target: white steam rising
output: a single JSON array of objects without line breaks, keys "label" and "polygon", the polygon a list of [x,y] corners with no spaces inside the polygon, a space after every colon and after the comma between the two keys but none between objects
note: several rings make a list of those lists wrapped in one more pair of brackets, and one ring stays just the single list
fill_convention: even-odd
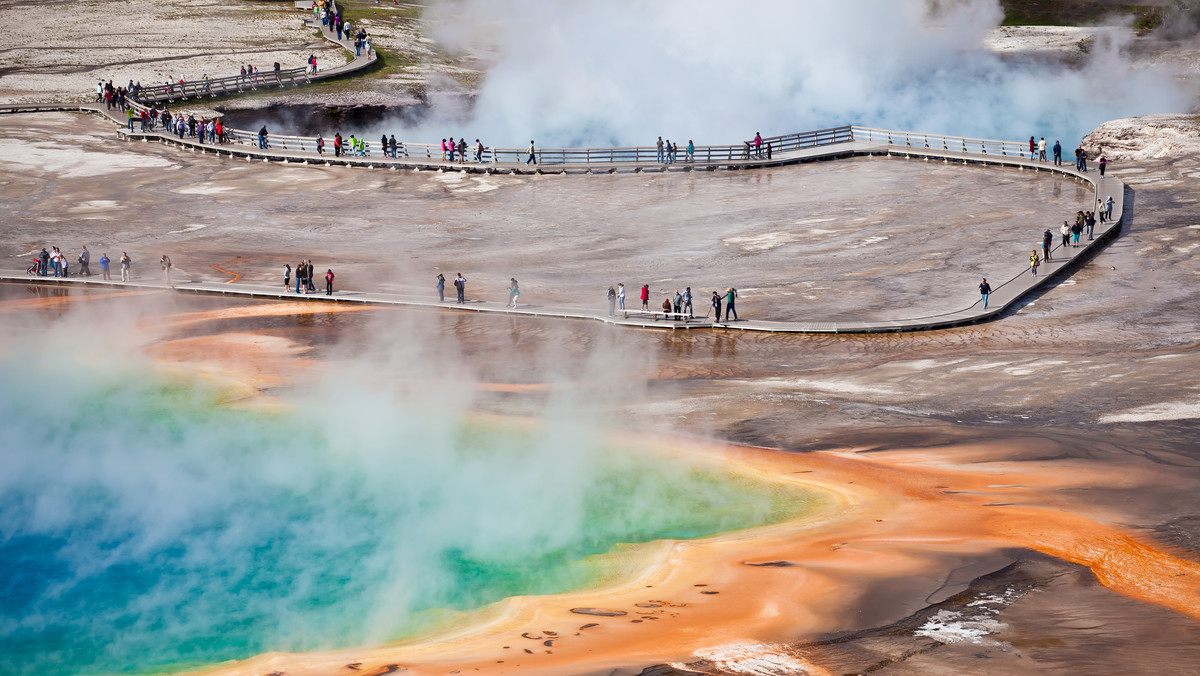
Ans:
[{"label": "white steam rising", "polygon": [[541,146],[651,145],[659,134],[683,145],[691,138],[699,145],[739,143],[759,131],[771,135],[849,124],[969,136],[1022,139],[1032,135],[1060,138],[1069,147],[1101,121],[1138,114],[1186,110],[1191,100],[1164,69],[1133,69],[1120,54],[1129,31],[1102,33],[1082,66],[1001,58],[983,47],[984,36],[1003,18],[997,0],[942,1],[932,16],[925,0],[770,1],[682,0],[643,1],[462,0],[435,4],[427,13],[438,42],[450,50],[465,49],[497,55],[473,106],[464,110],[460,101],[435,101],[433,115],[418,128],[404,133],[414,140],[464,136],[502,147],[520,147],[535,138]]},{"label": "white steam rising", "polygon": [[[512,594],[557,592],[595,581],[595,571],[579,558],[606,551],[613,543],[691,536],[750,525],[777,512],[772,497],[721,481],[683,462],[665,463],[613,448],[600,433],[591,407],[574,394],[548,397],[545,423],[528,428],[491,422],[474,415],[476,384],[453,339],[388,315],[363,332],[380,339],[337,349],[340,356],[283,394],[289,406],[276,414],[252,413],[219,405],[220,391],[163,378],[140,354],[147,324],[169,328],[172,307],[139,301],[146,314],[119,312],[97,300],[104,313],[78,311],[32,327],[9,321],[13,334],[0,354],[0,414],[0,557],[0,674],[105,673],[172,668],[252,655],[267,650],[303,650],[371,644],[426,629],[449,609],[471,608]],[[628,377],[606,349],[596,362],[582,366],[584,381]],[[497,359],[521,346],[500,345]]]}]

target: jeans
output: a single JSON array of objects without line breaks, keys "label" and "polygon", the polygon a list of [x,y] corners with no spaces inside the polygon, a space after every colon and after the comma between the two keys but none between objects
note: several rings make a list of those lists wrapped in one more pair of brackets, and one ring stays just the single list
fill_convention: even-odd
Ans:
[{"label": "jeans", "polygon": [[261,149],[266,149],[266,141],[264,136],[260,135],[259,134],[258,139],[258,143],[259,143],[258,147]]},{"label": "jeans", "polygon": [[725,317],[726,321],[730,320],[729,319],[729,314],[732,313],[734,320],[737,320],[738,318],[734,303],[729,303],[726,308]]},{"label": "jeans", "polygon": [[983,294],[982,295],[983,307],[985,310],[988,306],[988,302],[989,294],[985,293]]}]

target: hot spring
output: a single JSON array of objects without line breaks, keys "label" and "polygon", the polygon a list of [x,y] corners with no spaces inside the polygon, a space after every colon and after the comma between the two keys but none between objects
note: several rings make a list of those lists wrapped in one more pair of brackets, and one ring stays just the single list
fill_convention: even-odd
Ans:
[{"label": "hot spring", "polygon": [[323,383],[267,412],[227,406],[221,388],[127,363],[63,358],[18,350],[3,357],[0,426],[3,467],[0,489],[0,674],[152,673],[185,669],[270,651],[301,651],[381,644],[448,626],[471,611],[513,595],[548,594],[616,582],[638,570],[638,542],[699,537],[785,520],[814,509],[818,495],[738,474],[725,465],[613,442],[581,421],[527,423],[486,419],[465,409],[412,401],[366,384],[336,392]]}]

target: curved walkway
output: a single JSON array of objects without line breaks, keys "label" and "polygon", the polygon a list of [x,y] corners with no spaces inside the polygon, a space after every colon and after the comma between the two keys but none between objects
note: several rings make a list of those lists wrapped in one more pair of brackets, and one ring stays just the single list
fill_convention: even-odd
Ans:
[{"label": "curved walkway", "polygon": [[[557,318],[591,319],[624,326],[675,329],[719,328],[735,330],[792,333],[874,333],[945,329],[995,319],[1016,306],[1024,297],[1072,272],[1119,233],[1124,216],[1125,184],[1113,176],[1100,177],[1097,172],[1081,173],[1071,169],[1014,157],[1000,159],[980,153],[874,141],[849,141],[824,147],[825,158],[865,155],[886,155],[897,161],[936,161],[959,164],[990,164],[1070,176],[1088,184],[1096,195],[1114,197],[1113,219],[1096,225],[1094,240],[1082,242],[1080,248],[1055,247],[1053,261],[1043,262],[1040,276],[1030,274],[1025,251],[1012,252],[1011,275],[994,285],[988,308],[984,309],[981,302],[942,314],[898,320],[822,322],[818,321],[773,321],[745,320],[725,322],[704,318],[685,322],[655,318],[639,311],[620,312],[610,318],[605,305],[597,308],[577,308],[528,305],[513,309],[499,302],[472,300],[465,305],[433,301],[422,297],[339,289],[331,298],[322,294],[298,295],[281,291],[279,287],[196,281],[179,282],[172,287],[175,291],[266,299],[407,306]],[[149,281],[122,283],[75,277],[66,279],[0,274],[1,281],[78,286],[128,286],[167,289],[165,284]],[[1035,242],[1043,228],[1038,226],[1029,238]],[[974,280],[964,280],[964,284],[973,285]]]}]

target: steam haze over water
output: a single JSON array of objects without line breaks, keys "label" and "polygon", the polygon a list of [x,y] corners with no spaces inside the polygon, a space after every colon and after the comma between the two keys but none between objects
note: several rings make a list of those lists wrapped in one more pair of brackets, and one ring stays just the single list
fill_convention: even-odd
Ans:
[{"label": "steam haze over water", "polygon": [[468,48],[495,55],[473,108],[464,110],[461,98],[435,99],[432,116],[404,138],[480,137],[487,146],[520,147],[533,138],[543,147],[651,145],[659,135],[685,146],[689,138],[699,145],[740,143],[760,131],[766,136],[851,124],[954,135],[1021,140],[1035,134],[1071,147],[1098,123],[1126,115],[1187,110],[1192,100],[1165,68],[1133,70],[1119,52],[1129,32],[1117,30],[1101,33],[1080,68],[1042,61],[1001,58],[984,47],[983,39],[1003,19],[997,0],[968,0],[938,3],[944,10],[932,17],[924,0],[850,0],[846,2],[729,2],[713,0],[554,2],[550,0],[465,0],[434,5],[425,14],[440,45],[452,51]]},{"label": "steam haze over water", "polygon": [[[787,518],[806,506],[804,494],[781,494],[712,466],[695,465],[640,449],[616,448],[592,428],[584,406],[555,402],[552,422],[536,427],[481,421],[471,414],[473,382],[434,353],[371,353],[303,383],[286,396],[282,412],[252,412],[228,407],[222,391],[184,379],[166,379],[116,337],[124,332],[99,320],[92,324],[96,340],[82,348],[72,340],[76,319],[64,319],[24,345],[9,343],[0,358],[0,379],[39,386],[0,388],[0,639],[0,673],[7,675],[133,673],[208,664],[274,650],[297,651],[376,644],[430,629],[462,612],[514,595],[554,593],[585,587],[630,573],[636,566],[618,545],[667,538],[691,538]],[[415,390],[394,387],[394,365],[415,363],[423,385]]]}]

